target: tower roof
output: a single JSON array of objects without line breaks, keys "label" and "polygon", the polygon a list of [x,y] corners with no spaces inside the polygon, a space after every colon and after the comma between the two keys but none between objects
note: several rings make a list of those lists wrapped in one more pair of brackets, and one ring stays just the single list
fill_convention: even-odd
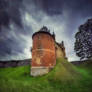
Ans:
[{"label": "tower roof", "polygon": [[32,36],[32,39],[36,34],[43,33],[47,34],[53,37],[54,40],[54,38],[52,34],[51,34],[49,29],[45,26],[43,26],[39,31],[34,33]]},{"label": "tower roof", "polygon": [[44,26],[38,31],[43,31],[48,32],[49,31],[47,27],[45,26]]}]

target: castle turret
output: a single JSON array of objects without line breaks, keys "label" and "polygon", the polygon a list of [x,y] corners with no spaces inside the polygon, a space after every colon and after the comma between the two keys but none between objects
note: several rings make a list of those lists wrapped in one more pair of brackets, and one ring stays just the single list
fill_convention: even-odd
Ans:
[{"label": "castle turret", "polygon": [[40,29],[41,30],[33,34],[32,38],[33,40],[32,55],[31,71],[31,75],[34,76],[42,75],[48,73],[50,69],[54,67],[56,63],[56,59],[55,48],[55,39],[52,34],[51,34],[47,28],[48,27],[44,27]]}]

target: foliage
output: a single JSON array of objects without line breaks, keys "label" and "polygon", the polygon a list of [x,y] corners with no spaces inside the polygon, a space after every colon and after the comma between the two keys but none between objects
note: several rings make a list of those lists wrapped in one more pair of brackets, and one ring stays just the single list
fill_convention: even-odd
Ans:
[{"label": "foliage", "polygon": [[74,49],[76,53],[77,56],[81,58],[79,59],[83,59],[92,58],[92,19],[89,19],[85,24],[81,25],[80,26],[78,31],[75,35],[75,40],[76,38]]}]

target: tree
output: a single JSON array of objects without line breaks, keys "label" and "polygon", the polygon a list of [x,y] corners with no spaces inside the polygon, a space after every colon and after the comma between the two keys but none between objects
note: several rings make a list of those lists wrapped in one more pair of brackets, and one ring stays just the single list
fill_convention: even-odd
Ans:
[{"label": "tree", "polygon": [[74,50],[75,50],[77,56],[81,58],[79,59],[88,59],[92,58],[92,19],[88,19],[88,20],[85,24],[81,25],[80,26],[78,31],[75,35],[75,39],[76,39],[74,46]]}]

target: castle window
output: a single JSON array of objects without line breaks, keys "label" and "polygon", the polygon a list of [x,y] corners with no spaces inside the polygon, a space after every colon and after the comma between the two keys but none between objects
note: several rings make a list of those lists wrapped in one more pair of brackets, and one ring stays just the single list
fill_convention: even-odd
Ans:
[{"label": "castle window", "polygon": [[38,40],[41,40],[41,36],[38,36]]}]

